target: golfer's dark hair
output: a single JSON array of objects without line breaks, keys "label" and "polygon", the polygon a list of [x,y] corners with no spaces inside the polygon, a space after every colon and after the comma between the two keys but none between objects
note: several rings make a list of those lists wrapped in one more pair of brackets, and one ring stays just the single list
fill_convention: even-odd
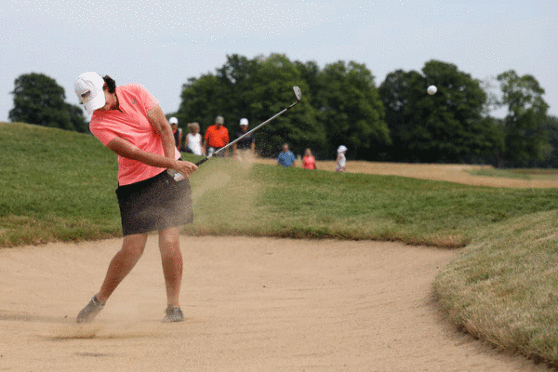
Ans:
[{"label": "golfer's dark hair", "polygon": [[115,81],[110,76],[106,75],[103,78],[106,84],[107,84],[109,94],[110,93],[115,93],[116,84]]}]

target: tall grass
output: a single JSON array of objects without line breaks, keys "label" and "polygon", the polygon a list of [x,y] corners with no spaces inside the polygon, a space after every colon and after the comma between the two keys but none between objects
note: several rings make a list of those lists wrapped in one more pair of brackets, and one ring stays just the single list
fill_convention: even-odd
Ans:
[{"label": "tall grass", "polygon": [[508,221],[495,224],[479,233],[459,258],[455,260],[436,278],[435,288],[442,304],[450,315],[450,319],[460,328],[478,337],[489,341],[502,348],[516,350],[535,359],[542,359],[558,367],[558,295],[556,291],[558,284],[558,235],[556,231],[558,220],[558,211],[554,210],[515,217]]}]

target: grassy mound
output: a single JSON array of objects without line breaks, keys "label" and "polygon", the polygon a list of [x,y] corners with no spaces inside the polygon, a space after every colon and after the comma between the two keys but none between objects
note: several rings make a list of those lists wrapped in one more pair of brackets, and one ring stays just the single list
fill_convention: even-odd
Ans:
[{"label": "grassy mound", "polygon": [[115,196],[117,164],[116,158],[109,155],[103,145],[92,136],[32,125],[16,123],[0,123],[0,145],[2,152],[0,159],[0,245],[5,247],[26,244],[35,244],[48,242],[106,238],[119,234],[120,230],[119,213]]},{"label": "grassy mound", "polygon": [[534,358],[549,361],[556,366],[558,362],[558,297],[556,290],[558,284],[558,235],[556,231],[558,220],[558,210],[520,216],[504,223],[496,224],[478,234],[460,257],[452,262],[436,279],[435,288],[442,304],[448,311],[451,321],[463,330],[503,348],[515,350]]}]

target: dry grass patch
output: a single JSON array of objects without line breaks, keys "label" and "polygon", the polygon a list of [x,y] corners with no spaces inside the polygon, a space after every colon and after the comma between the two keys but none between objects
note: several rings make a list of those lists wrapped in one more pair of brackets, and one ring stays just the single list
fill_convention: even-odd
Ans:
[{"label": "dry grass patch", "polygon": [[550,211],[522,217],[491,227],[475,238],[472,244],[466,248],[461,256],[447,267],[436,279],[435,286],[441,302],[448,311],[452,321],[464,330],[497,346],[518,351],[533,358],[542,359],[558,367],[558,295],[556,291],[558,284],[558,237],[556,230],[558,219],[558,211]]}]

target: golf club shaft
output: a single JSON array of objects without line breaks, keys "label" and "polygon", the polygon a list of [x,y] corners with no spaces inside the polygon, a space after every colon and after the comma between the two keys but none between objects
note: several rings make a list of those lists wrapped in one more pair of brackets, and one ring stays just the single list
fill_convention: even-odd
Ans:
[{"label": "golf club shaft", "polygon": [[[301,91],[298,86],[294,86],[293,88],[297,101],[293,103],[289,106],[276,114],[267,120],[263,122],[251,130],[247,132],[235,140],[229,143],[225,146],[219,149],[214,153],[197,162],[195,165],[199,167],[201,165],[207,161],[215,155],[226,149],[240,140],[258,129],[264,125],[268,123],[292,108],[299,103],[302,97]],[[173,177],[175,181],[180,181],[186,178],[180,173],[173,173]]]},{"label": "golf club shaft", "polygon": [[240,140],[276,118],[284,113],[289,110],[296,105],[300,101],[297,101],[273,116],[267,120],[261,123],[260,124],[236,139],[225,146],[220,148],[211,155],[204,158],[196,163],[196,166],[199,166],[209,160],[210,158],[223,151]]}]

